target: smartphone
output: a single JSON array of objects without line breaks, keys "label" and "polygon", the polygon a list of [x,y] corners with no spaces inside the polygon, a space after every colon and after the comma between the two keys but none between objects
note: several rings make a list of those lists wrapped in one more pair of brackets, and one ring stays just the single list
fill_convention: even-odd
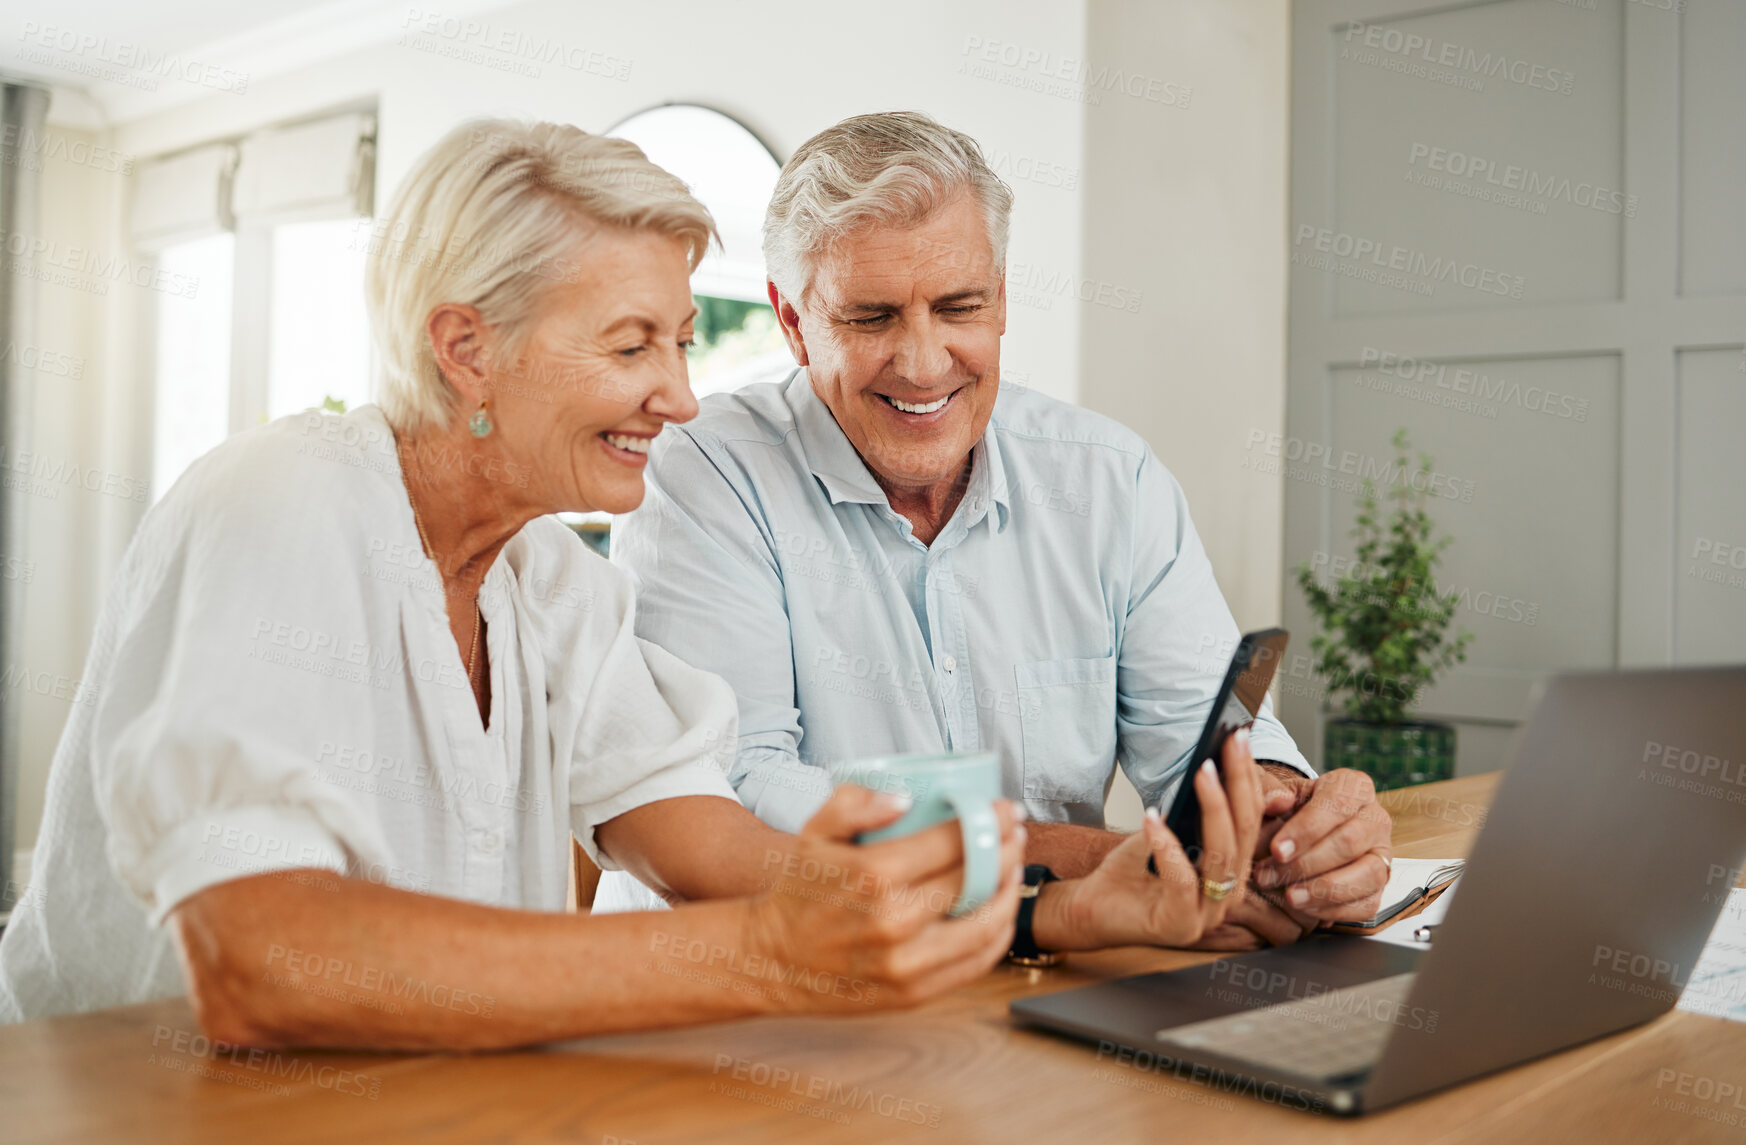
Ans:
[{"label": "smartphone", "polygon": [[[1193,783],[1199,764],[1211,758],[1222,773],[1222,751],[1227,737],[1238,729],[1250,726],[1258,714],[1289,639],[1287,630],[1272,628],[1243,635],[1224,676],[1208,718],[1164,823],[1181,843],[1190,860],[1198,866],[1202,848],[1200,802]],[[1149,860],[1149,868],[1155,871],[1155,864]]]}]

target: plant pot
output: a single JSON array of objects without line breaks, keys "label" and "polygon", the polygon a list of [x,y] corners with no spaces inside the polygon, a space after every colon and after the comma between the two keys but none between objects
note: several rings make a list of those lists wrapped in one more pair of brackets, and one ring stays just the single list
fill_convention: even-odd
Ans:
[{"label": "plant pot", "polygon": [[1370,774],[1378,791],[1454,778],[1456,730],[1452,725],[1423,721],[1408,721],[1392,724],[1376,724],[1334,717],[1325,724],[1323,769],[1351,768]]}]

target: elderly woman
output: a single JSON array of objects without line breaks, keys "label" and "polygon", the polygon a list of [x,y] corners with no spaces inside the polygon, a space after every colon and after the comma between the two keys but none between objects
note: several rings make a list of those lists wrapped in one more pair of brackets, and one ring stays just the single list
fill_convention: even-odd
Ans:
[{"label": "elderly woman", "polygon": [[[140,525],[100,619],[86,675],[101,698],[72,715],[55,758],[34,884],[0,944],[0,1013],[24,1018],[187,994],[206,1032],[229,1043],[479,1048],[768,1012],[830,1011],[915,1002],[979,976],[1006,952],[1015,911],[1024,832],[1003,804],[1003,889],[976,918],[945,917],[963,874],[955,825],[864,848],[851,841],[901,814],[901,802],[854,787],[843,790],[796,836],[768,829],[741,807],[721,772],[735,745],[736,701],[725,683],[634,637],[632,586],[550,514],[637,506],[650,442],[696,412],[684,361],[695,311],[687,283],[714,231],[705,208],[631,144],[556,125],[483,122],[456,129],[420,160],[398,193],[371,252],[367,296],[383,368],[380,408],[292,417],[235,437],[197,462]],[[571,833],[603,868],[626,868],[673,900],[720,899],[667,912],[596,917],[562,914]]]}]

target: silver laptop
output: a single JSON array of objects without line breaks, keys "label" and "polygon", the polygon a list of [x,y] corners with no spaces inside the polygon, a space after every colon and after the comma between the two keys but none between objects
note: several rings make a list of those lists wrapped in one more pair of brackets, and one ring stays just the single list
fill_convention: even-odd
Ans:
[{"label": "silver laptop", "polygon": [[1133,977],[1016,1001],[1011,1010],[1020,1021],[1096,1043],[1100,1060],[1200,1082],[1295,1109],[1351,1114],[1384,1107],[1649,1021],[1673,1008],[1746,860],[1746,672],[1746,666],[1565,675],[1552,679],[1519,740],[1447,915],[1423,951],[1362,938],[1325,935],[1288,947],[1237,955],[1188,969]]}]

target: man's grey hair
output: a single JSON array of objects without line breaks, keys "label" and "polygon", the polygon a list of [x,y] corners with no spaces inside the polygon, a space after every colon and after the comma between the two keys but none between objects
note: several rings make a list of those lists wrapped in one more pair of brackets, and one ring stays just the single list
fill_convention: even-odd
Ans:
[{"label": "man's grey hair", "polygon": [[916,226],[966,192],[982,209],[997,266],[1004,267],[1014,193],[992,170],[975,140],[919,112],[901,111],[853,116],[819,133],[801,145],[781,171],[766,215],[763,246],[768,276],[785,298],[796,302],[806,297],[818,258],[844,237],[869,225]]}]

